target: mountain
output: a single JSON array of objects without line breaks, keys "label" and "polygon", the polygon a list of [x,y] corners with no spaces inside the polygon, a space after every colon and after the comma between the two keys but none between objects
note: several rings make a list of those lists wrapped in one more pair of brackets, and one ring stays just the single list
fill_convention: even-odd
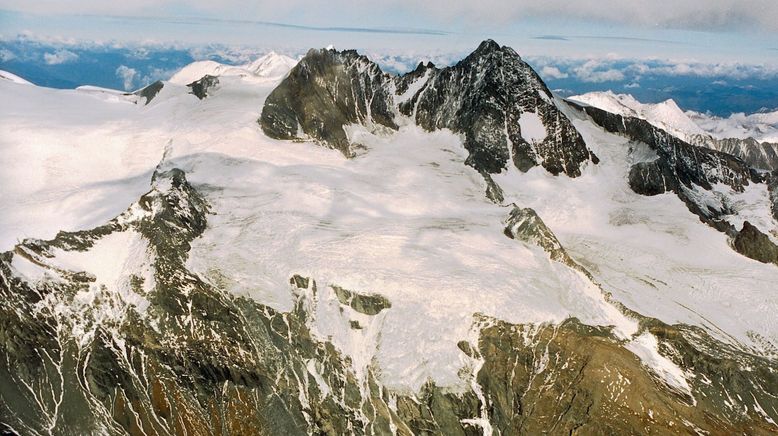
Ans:
[{"label": "mountain", "polygon": [[687,141],[690,136],[705,134],[704,130],[700,127],[672,100],[668,100],[655,104],[643,104],[630,95],[626,94],[616,94],[611,91],[605,92],[595,92],[569,97],[570,100],[599,108],[612,113],[624,116],[644,119],[659,128]]},{"label": "mountain", "polygon": [[495,190],[489,174],[499,173],[508,166],[509,160],[524,172],[539,164],[553,174],[563,173],[574,177],[580,175],[580,167],[587,161],[597,164],[597,158],[587,147],[580,135],[567,118],[552,102],[552,95],[540,78],[512,49],[489,40],[482,43],[474,52],[454,66],[441,69],[421,63],[416,70],[404,76],[394,77],[382,73],[377,65],[353,51],[337,52],[332,49],[310,51],[290,73],[290,77],[284,81],[268,96],[259,122],[267,135],[279,139],[301,139],[300,133],[338,149],[348,156],[353,152],[346,128],[353,123],[359,123],[373,130],[377,127],[397,129],[396,117],[410,117],[416,124],[429,131],[445,128],[464,136],[464,145],[469,154],[467,163],[486,177],[492,198],[499,202],[501,194]]},{"label": "mountain", "polygon": [[778,431],[778,331],[771,315],[777,310],[778,179],[730,154],[695,146],[642,119],[557,99],[515,51],[487,40],[458,64],[443,68],[426,63],[404,76],[391,76],[356,51],[313,50],[283,74],[272,61],[247,74],[213,69],[126,95],[94,90],[56,90],[2,81],[0,156],[3,209],[0,223],[0,429],[7,434],[644,434],[770,434]]},{"label": "mountain", "polygon": [[672,99],[656,104],[642,104],[630,95],[609,92],[594,92],[570,97],[569,100],[592,106],[624,116],[641,118],[691,144],[725,152],[741,158],[754,168],[770,171],[778,171],[778,112],[753,114],[748,116],[741,114],[734,114],[727,119],[691,111],[683,112]]},{"label": "mountain", "polygon": [[221,76],[238,76],[247,80],[272,82],[280,79],[298,62],[294,59],[274,52],[271,52],[245,65],[232,66],[209,60],[191,63],[174,74],[169,81],[176,84],[185,85],[198,80],[207,75],[216,77]]}]

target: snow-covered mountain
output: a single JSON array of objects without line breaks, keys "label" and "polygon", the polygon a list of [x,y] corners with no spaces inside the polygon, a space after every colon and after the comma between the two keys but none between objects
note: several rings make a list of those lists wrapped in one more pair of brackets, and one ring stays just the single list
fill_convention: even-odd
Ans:
[{"label": "snow-covered mountain", "polygon": [[644,120],[640,113],[610,112],[557,99],[515,51],[487,40],[458,64],[443,69],[425,63],[404,76],[390,76],[357,51],[312,50],[298,62],[272,56],[239,68],[194,63],[172,78],[128,95],[98,89],[54,90],[0,80],[0,159],[3,208],[0,223],[0,429],[13,434],[437,434],[769,433],[778,431],[778,326],[773,315],[778,308],[778,179],[732,155],[692,145]]},{"label": "snow-covered mountain", "polygon": [[640,118],[690,143],[728,153],[741,158],[756,168],[771,171],[778,170],[778,112],[768,112],[749,115],[735,113],[728,118],[722,118],[696,112],[681,110],[672,99],[656,104],[643,104],[627,94],[616,94],[610,91],[589,93],[570,97],[570,100],[622,115]]},{"label": "snow-covered mountain", "polygon": [[582,103],[602,109],[606,111],[628,117],[635,117],[647,120],[652,124],[682,139],[686,140],[695,135],[705,134],[704,130],[698,125],[671,99],[657,104],[645,104],[638,101],[632,96],[627,94],[616,94],[611,91],[595,92],[570,97],[569,100]]},{"label": "snow-covered mountain", "polygon": [[254,81],[271,83],[280,80],[298,62],[294,59],[276,52],[271,52],[247,64],[235,66],[223,64],[213,61],[201,61],[195,62],[183,68],[173,75],[169,81],[175,84],[186,85],[198,80],[207,75],[214,76],[235,76]]},{"label": "snow-covered mountain", "polygon": [[12,73],[5,71],[0,70],[0,80],[4,80],[19,84],[30,84],[32,83]]}]

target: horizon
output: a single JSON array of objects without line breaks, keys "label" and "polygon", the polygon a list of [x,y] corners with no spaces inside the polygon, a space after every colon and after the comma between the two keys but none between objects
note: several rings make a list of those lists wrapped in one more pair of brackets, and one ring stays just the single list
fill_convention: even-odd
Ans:
[{"label": "horizon", "polygon": [[778,7],[761,0],[707,2],[707,13],[697,10],[698,0],[663,2],[641,5],[636,1],[618,2],[607,8],[598,3],[568,8],[559,1],[544,2],[524,1],[516,5],[491,0],[480,9],[463,2],[453,2],[448,9],[433,5],[419,6],[400,0],[368,6],[338,0],[327,7],[301,0],[282,7],[269,2],[253,2],[241,9],[232,3],[213,5],[203,2],[144,1],[126,5],[109,5],[89,0],[79,0],[63,5],[53,1],[26,2],[0,0],[0,68],[44,87],[67,88],[90,85],[130,91],[168,77],[193,61],[210,60],[232,65],[245,63],[272,50],[299,59],[308,49],[333,45],[339,49],[354,49],[374,60],[388,73],[399,74],[412,70],[421,60],[449,66],[468,54],[487,38],[515,49],[538,73],[552,90],[562,97],[594,91],[609,91],[631,95],[648,104],[673,99],[684,109],[721,116],[778,109],[778,25]]}]

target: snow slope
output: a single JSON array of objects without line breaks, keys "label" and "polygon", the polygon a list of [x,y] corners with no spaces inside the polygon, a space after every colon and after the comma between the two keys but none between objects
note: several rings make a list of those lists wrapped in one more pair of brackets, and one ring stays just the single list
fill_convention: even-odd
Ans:
[{"label": "snow slope", "polygon": [[[587,166],[581,178],[555,177],[539,166],[524,174],[513,168],[493,177],[504,189],[506,202],[500,206],[485,199],[483,177],[463,163],[467,155],[460,138],[445,130],[431,133],[406,125],[393,135],[375,135],[354,127],[351,131],[367,149],[352,160],[314,143],[277,141],[267,138],[255,124],[264,99],[283,76],[274,61],[268,63],[271,73],[210,69],[213,64],[198,64],[180,71],[148,106],[97,98],[89,93],[52,90],[0,82],[0,92],[8,103],[0,109],[0,160],[2,250],[7,250],[18,237],[50,237],[59,229],[88,228],[119,213],[146,191],[153,168],[179,167],[211,204],[208,229],[193,245],[188,266],[213,283],[276,308],[289,310],[293,304],[288,282],[293,273],[315,278],[320,292],[314,330],[363,365],[377,364],[387,387],[415,390],[429,378],[446,387],[462,384],[459,341],[469,336],[475,312],[517,323],[557,323],[572,315],[589,324],[612,325],[626,340],[638,326],[605,300],[599,288],[581,273],[551,260],[542,249],[507,238],[502,231],[512,204],[534,208],[575,259],[589,269],[603,286],[630,309],[670,322],[684,322],[705,327],[718,337],[757,347],[754,336],[778,344],[777,268],[742,257],[730,249],[724,235],[701,223],[674,195],[640,196],[629,190],[626,177],[631,158],[627,139],[608,134],[573,113],[569,114],[602,163]],[[358,292],[382,294],[393,304],[381,319],[359,331],[343,326],[330,284]],[[180,85],[206,70],[221,73],[219,90],[200,101]],[[679,375],[647,350],[652,345],[643,338],[633,343],[672,382],[683,389]],[[115,281],[121,263],[100,264],[101,281]],[[533,139],[545,136],[530,114],[519,121]]]},{"label": "snow slope", "polygon": [[9,81],[13,83],[19,84],[32,85],[32,83],[12,73],[6,71],[0,70],[0,80],[4,80]]}]

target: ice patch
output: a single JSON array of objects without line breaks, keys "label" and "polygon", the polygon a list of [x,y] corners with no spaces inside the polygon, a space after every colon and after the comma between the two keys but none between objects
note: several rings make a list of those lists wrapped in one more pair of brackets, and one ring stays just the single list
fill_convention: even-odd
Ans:
[{"label": "ice patch", "polygon": [[529,143],[538,143],[543,141],[547,135],[547,131],[538,114],[531,112],[523,112],[520,117],[519,122],[522,137]]}]

